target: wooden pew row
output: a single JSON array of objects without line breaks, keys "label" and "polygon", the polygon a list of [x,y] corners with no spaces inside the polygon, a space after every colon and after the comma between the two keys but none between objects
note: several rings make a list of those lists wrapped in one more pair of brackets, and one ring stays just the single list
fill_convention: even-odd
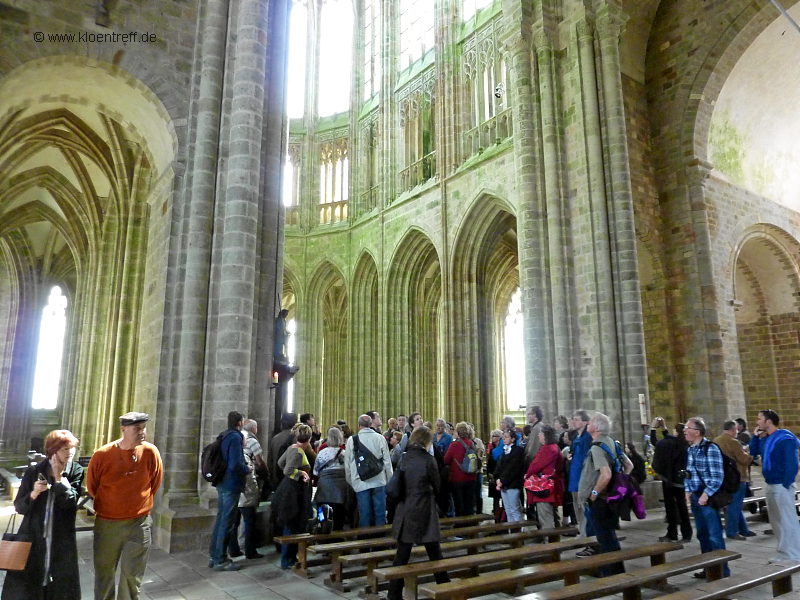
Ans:
[{"label": "wooden pew row", "polygon": [[545,582],[563,579],[566,586],[579,583],[580,575],[594,572],[601,567],[622,561],[649,556],[652,567],[666,563],[666,553],[681,549],[683,544],[672,542],[665,542],[598,554],[591,557],[574,559],[526,567],[521,569],[500,571],[441,584],[426,584],[418,586],[418,593],[420,597],[436,600],[464,600],[484,595],[502,592],[511,593],[519,593],[526,587]]},{"label": "wooden pew row", "polygon": [[[623,600],[641,600],[643,588],[663,585],[667,578],[704,568],[710,580],[721,580],[724,566],[727,562],[740,558],[742,554],[727,550],[718,550],[707,553],[682,558],[671,562],[601,578],[553,589],[541,591],[519,596],[516,600],[591,600],[609,595],[623,593]],[[665,598],[662,594],[659,598]]]},{"label": "wooden pew row", "polygon": [[800,572],[800,563],[783,565],[778,564],[768,565],[759,569],[757,573],[738,574],[733,576],[696,585],[693,590],[684,590],[661,596],[660,600],[721,600],[744,591],[771,582],[773,598],[793,592],[792,575]]},{"label": "wooden pew row", "polygon": [[[537,544],[490,551],[464,556],[450,557],[434,561],[427,560],[394,567],[394,566],[375,569],[367,588],[367,594],[378,592],[378,582],[389,581],[396,579],[404,579],[404,597],[408,600],[416,600],[417,596],[416,590],[420,578],[444,571],[454,575],[466,571],[472,577],[480,574],[480,567],[506,568],[515,569],[533,561],[555,562],[560,560],[562,552],[596,544],[595,537],[587,537],[543,544]],[[479,540],[488,540],[491,538],[479,538]],[[442,544],[443,552],[446,544]]]},{"label": "wooden pew row", "polygon": [[[334,587],[340,586],[344,578],[342,557],[350,553],[367,554],[374,554],[376,548],[391,548],[391,554],[393,558],[396,541],[393,537],[385,537],[310,546],[307,550],[314,555],[329,556],[330,566],[330,574],[325,583]],[[488,534],[509,530],[519,530],[525,527],[533,528],[534,526],[529,520],[509,523],[493,523],[475,526],[442,530],[442,540],[455,537],[470,539],[479,539],[480,534]],[[572,534],[578,532],[576,527],[534,530],[529,533],[531,538],[547,538],[550,542],[560,541],[560,536]],[[362,571],[348,576],[350,577],[364,575]],[[478,546],[485,546],[489,543],[484,540]]]},{"label": "wooden pew row", "polygon": [[[272,539],[279,543],[293,543],[298,544],[296,572],[307,577],[309,566],[316,566],[309,564],[308,554],[307,550],[309,546],[318,543],[334,540],[363,538],[378,534],[384,534],[391,531],[391,524],[385,525],[341,530],[328,534],[311,534],[307,533],[276,536]],[[494,518],[486,513],[468,516],[441,518],[440,527],[447,528],[463,525],[476,524]],[[327,561],[316,561],[316,565],[327,564]]]}]

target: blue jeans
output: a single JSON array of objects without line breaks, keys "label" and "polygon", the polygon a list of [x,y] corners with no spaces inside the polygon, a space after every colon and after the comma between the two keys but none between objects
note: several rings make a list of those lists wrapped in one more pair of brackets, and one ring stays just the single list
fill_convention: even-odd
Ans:
[{"label": "blue jeans", "polygon": [[359,515],[359,527],[363,527],[386,524],[386,504],[385,485],[365,490],[356,493]]},{"label": "blue jeans", "polygon": [[[288,569],[295,565],[297,561],[297,554],[298,544],[293,544],[281,543],[281,567],[284,569]],[[282,532],[284,536],[292,535],[302,533],[302,527],[297,526],[297,524],[293,524],[293,526],[288,525],[284,525]]]},{"label": "blue jeans", "polygon": [[747,487],[747,483],[742,480],[737,491],[733,496],[731,502],[726,508],[726,536],[731,537],[741,534],[749,533],[749,529],[745,518],[742,511],[743,502]]},{"label": "blue jeans", "polygon": [[[691,509],[695,519],[696,536],[700,544],[701,552],[704,553],[726,548],[723,536],[720,516],[717,510],[708,505],[702,506],[698,504],[698,500],[701,494],[694,491],[691,495]],[[727,562],[723,570],[723,575],[727,577],[731,574]]]},{"label": "blue jeans", "polygon": [[210,553],[212,564],[216,565],[222,563],[226,552],[226,546],[232,535],[234,535],[235,515],[238,509],[238,503],[241,492],[235,492],[217,489],[218,497],[218,510],[212,534],[210,549]]}]

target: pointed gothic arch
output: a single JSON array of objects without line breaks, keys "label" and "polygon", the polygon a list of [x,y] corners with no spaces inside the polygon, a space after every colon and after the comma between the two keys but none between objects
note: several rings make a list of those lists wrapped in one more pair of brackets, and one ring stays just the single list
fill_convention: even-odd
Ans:
[{"label": "pointed gothic arch", "polygon": [[350,296],[342,271],[328,260],[323,260],[316,268],[309,280],[305,295],[306,300],[302,304],[297,317],[299,323],[297,361],[303,371],[296,378],[295,407],[297,411],[314,413],[323,427],[346,413],[349,399],[347,363],[349,354],[348,323]]},{"label": "pointed gothic arch", "polygon": [[[135,398],[137,409],[155,413],[163,311],[173,156],[178,142],[165,108],[145,86],[120,70],[93,60],[70,57],[57,67],[48,61],[30,61],[0,81],[0,231],[8,277],[14,280],[14,326],[9,319],[1,336],[7,340],[0,354],[0,404],[5,407],[1,437],[27,449],[30,437],[43,437],[43,432],[60,426],[73,429],[90,451],[118,434],[116,416],[130,410]],[[36,416],[36,425],[32,425],[30,368],[14,367],[36,353],[28,341],[38,339],[37,316],[50,288],[57,283],[68,297],[67,329],[58,408]],[[47,82],[56,73],[68,81],[57,97],[47,93]],[[8,378],[24,370],[28,373],[12,387]],[[101,80],[108,85],[99,96],[91,94]]]},{"label": "pointed gothic arch", "polygon": [[374,258],[368,250],[363,250],[356,264],[352,279],[351,326],[352,351],[351,358],[352,401],[354,407],[368,407],[372,410],[380,409],[376,404],[381,397],[380,390],[382,385],[380,363],[380,353],[376,351],[380,344],[381,319],[379,297],[379,275]]},{"label": "pointed gothic arch", "polygon": [[387,414],[397,414],[414,410],[438,414],[444,410],[443,368],[442,275],[438,253],[430,238],[417,228],[411,228],[396,247],[387,275],[387,320],[390,324],[387,333]]},{"label": "pointed gothic arch", "polygon": [[[449,364],[453,392],[450,397],[459,398],[458,405],[448,406],[449,414],[465,414],[482,432],[495,425],[506,411],[506,381],[504,355],[505,333],[503,324],[513,294],[519,284],[516,219],[505,202],[497,198],[485,195],[477,198],[463,219],[454,241],[451,261],[452,285],[449,293],[460,301],[453,302],[451,338],[460,340],[460,357]],[[527,361],[537,358],[526,356]]]}]

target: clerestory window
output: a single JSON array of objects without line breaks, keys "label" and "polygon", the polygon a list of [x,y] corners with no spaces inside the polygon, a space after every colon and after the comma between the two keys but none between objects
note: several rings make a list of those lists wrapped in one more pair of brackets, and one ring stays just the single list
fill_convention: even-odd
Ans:
[{"label": "clerestory window", "polygon": [[402,0],[400,8],[400,68],[404,69],[423,55],[430,49],[434,47],[434,3],[429,0]]},{"label": "clerestory window", "polygon": [[491,4],[492,4],[493,0],[463,0],[462,9],[462,15],[463,21],[468,21],[482,9]]},{"label": "clerestory window", "polygon": [[289,32],[288,67],[288,76],[286,100],[287,104],[287,113],[289,118],[303,118],[305,103],[306,43],[307,45],[308,11],[304,2],[296,0],[291,5]]},{"label": "clerestory window", "polygon": [[320,25],[319,51],[318,106],[320,116],[327,116],[347,111],[350,104],[353,33],[353,11],[352,0],[325,0],[322,6]]},{"label": "clerestory window", "polygon": [[364,0],[364,13],[363,18],[364,22],[363,39],[364,53],[363,96],[365,101],[378,93],[380,89],[381,67],[381,31],[380,0]]}]

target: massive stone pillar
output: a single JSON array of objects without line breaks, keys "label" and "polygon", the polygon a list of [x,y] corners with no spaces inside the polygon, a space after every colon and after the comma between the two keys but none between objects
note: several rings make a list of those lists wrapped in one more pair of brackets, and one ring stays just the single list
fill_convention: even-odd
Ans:
[{"label": "massive stone pillar", "polygon": [[[161,547],[173,551],[197,546],[198,533],[208,535],[214,514],[204,507],[215,495],[197,473],[200,448],[226,427],[227,413],[233,409],[260,420],[265,433],[275,416],[270,385],[273,325],[280,290],[279,267],[281,252],[283,211],[280,205],[281,166],[285,151],[284,98],[288,0],[210,0],[202,17],[203,37],[195,67],[201,74],[193,94],[193,151],[183,199],[175,227],[179,228],[178,258],[170,273],[170,283],[181,295],[172,309],[171,345],[164,376],[176,383],[162,386],[156,428],[166,462],[164,494],[156,512],[156,540]],[[230,110],[223,120],[223,104],[229,101]]]},{"label": "massive stone pillar", "polygon": [[532,39],[533,3],[516,0],[506,0],[503,5],[506,32],[503,40],[511,73],[509,92],[514,124],[514,149],[519,202],[517,221],[520,279],[524,325],[524,334],[527,405],[541,405],[547,414],[553,414],[555,407],[553,400],[553,358],[548,341],[551,337],[548,299],[549,283],[546,272],[547,218],[540,174],[541,160],[539,122],[536,103],[535,85],[531,55]]}]

